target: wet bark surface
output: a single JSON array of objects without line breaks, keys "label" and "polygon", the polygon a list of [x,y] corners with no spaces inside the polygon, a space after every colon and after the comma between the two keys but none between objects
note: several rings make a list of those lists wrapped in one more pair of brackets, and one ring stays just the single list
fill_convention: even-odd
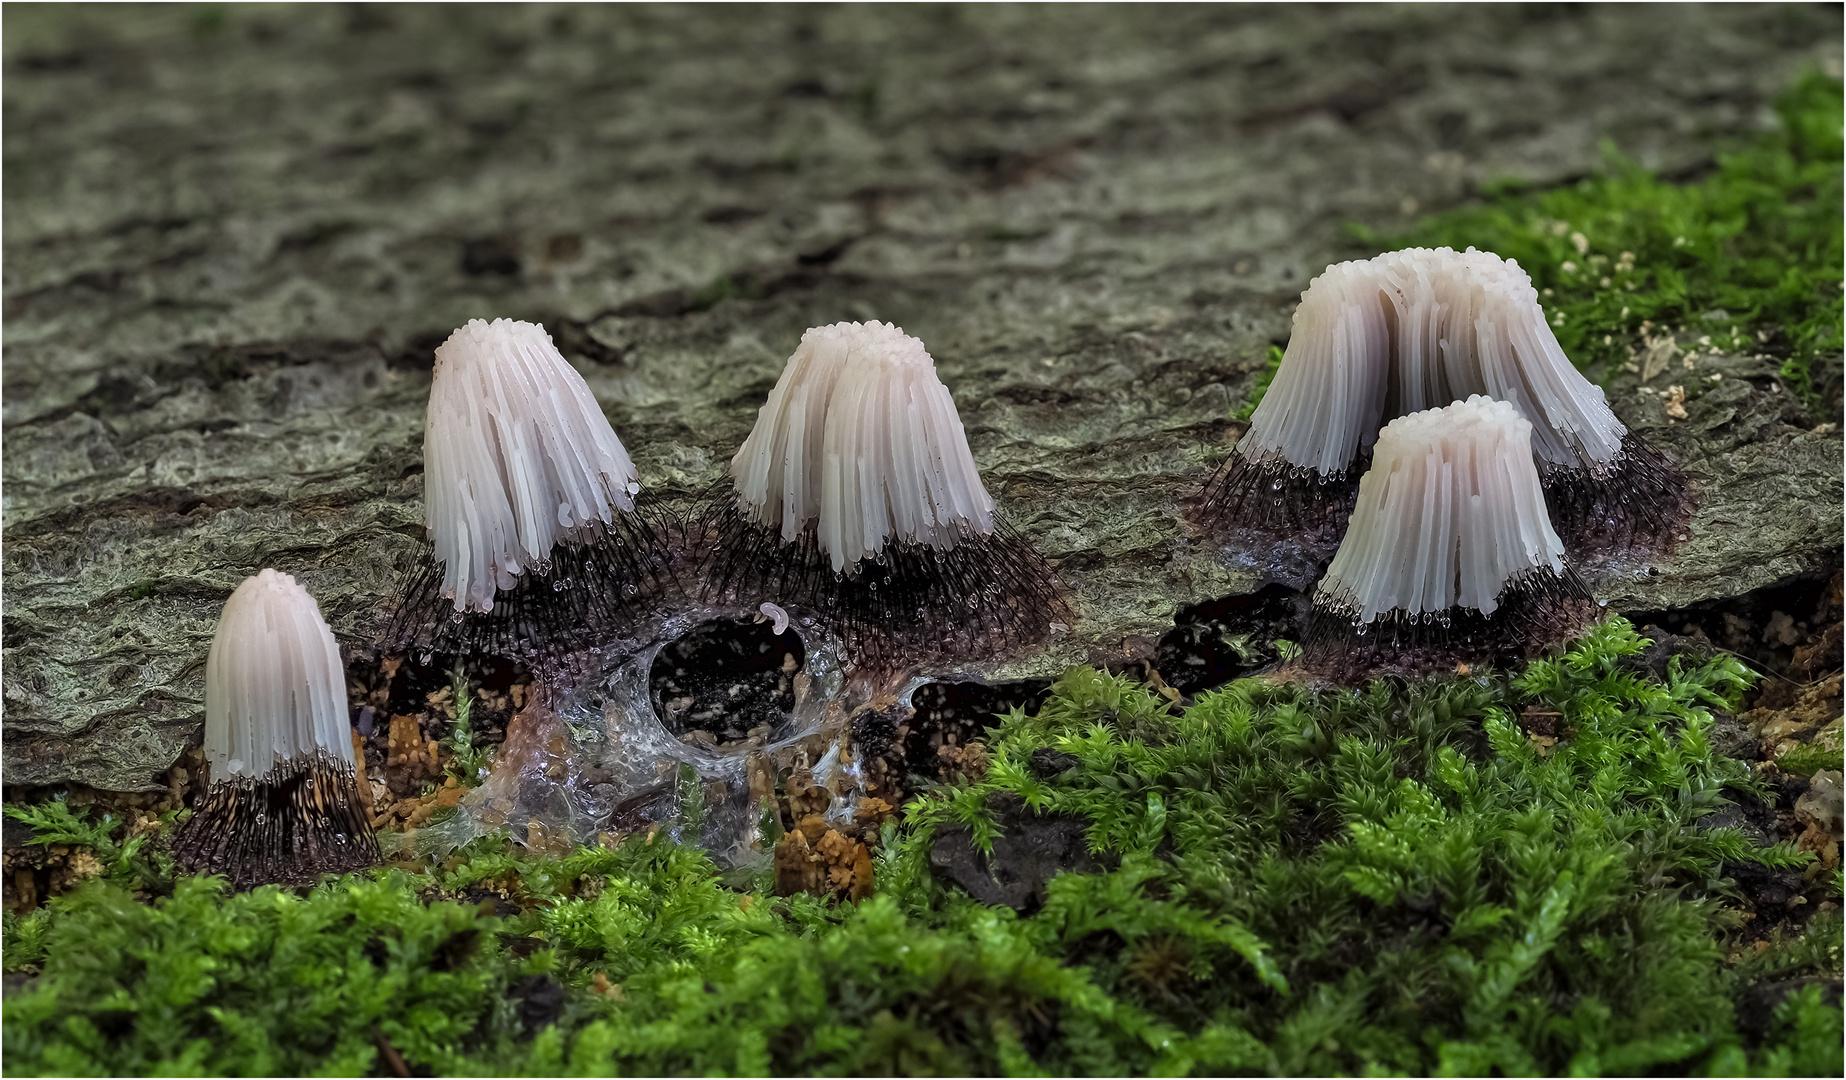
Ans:
[{"label": "wet bark surface", "polygon": [[[1056,566],[1078,618],[1048,649],[978,675],[1044,676],[1071,662],[1149,657],[1182,608],[1256,590],[1263,557],[1237,562],[1186,527],[1182,512],[1238,433],[1228,420],[1311,276],[1352,249],[1344,224],[1392,225],[1462,200],[1490,177],[1558,183],[1591,171],[1603,138],[1666,175],[1695,176],[1725,139],[1768,126],[1768,102],[1804,64],[1840,70],[1837,7],[1116,8],[365,7],[8,9],[5,16],[4,623],[6,782],[147,789],[202,722],[203,662],[219,608],[239,579],[267,565],[292,573],[316,595],[344,646],[362,647],[421,552],[421,421],[434,345],[469,317],[539,319],[590,383],[654,493],[682,502],[719,477],[805,327],[845,319],[889,319],[926,341],[961,410],[977,461],[1006,518]],[[1726,375],[1675,423],[1632,379],[1609,389],[1619,415],[1684,464],[1702,488],[1687,542],[1659,565],[1615,567],[1594,583],[1613,608],[1671,609],[1733,595],[1838,562],[1841,442],[1775,385],[1773,361],[1698,355],[1699,375]]]}]

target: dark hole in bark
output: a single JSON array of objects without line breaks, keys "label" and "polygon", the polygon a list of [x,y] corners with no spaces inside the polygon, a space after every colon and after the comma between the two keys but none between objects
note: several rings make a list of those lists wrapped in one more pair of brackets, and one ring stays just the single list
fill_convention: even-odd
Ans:
[{"label": "dark hole in bark", "polygon": [[1723,598],[1683,608],[1622,613],[1639,629],[1654,627],[1669,634],[1704,642],[1737,654],[1759,670],[1803,682],[1840,669],[1840,645],[1837,627],[1842,618],[1839,573],[1796,576],[1736,597]]},{"label": "dark hole in bark", "polygon": [[1226,597],[1182,608],[1177,613],[1174,628],[1162,637],[1156,649],[1154,665],[1166,683],[1188,697],[1247,675],[1279,659],[1274,643],[1279,638],[1300,643],[1309,603],[1305,595],[1280,584],[1269,584],[1252,594]]},{"label": "dark hole in bark", "polygon": [[693,745],[718,748],[756,738],[771,742],[790,731],[795,700],[795,679],[805,661],[805,649],[799,635],[789,628],[777,636],[772,623],[738,619],[704,622],[661,648],[651,667],[649,681],[650,700],[656,715],[672,734]]}]

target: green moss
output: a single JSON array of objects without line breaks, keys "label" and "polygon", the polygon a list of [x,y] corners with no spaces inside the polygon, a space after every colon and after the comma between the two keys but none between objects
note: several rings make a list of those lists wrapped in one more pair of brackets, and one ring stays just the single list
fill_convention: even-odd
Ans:
[{"label": "green moss", "polygon": [[1691,184],[1674,184],[1634,165],[1609,146],[1604,171],[1569,187],[1532,193],[1510,183],[1491,187],[1482,203],[1432,215],[1400,234],[1355,227],[1357,238],[1382,250],[1415,245],[1482,248],[1516,260],[1532,275],[1564,350],[1594,377],[1604,378],[1625,360],[1649,321],[1656,329],[1693,328],[1728,350],[1769,349],[1783,357],[1783,377],[1814,409],[1838,410],[1838,401],[1821,402],[1813,382],[1812,363],[1842,347],[1842,92],[1840,80],[1814,72],[1801,77],[1777,102],[1778,129],[1719,155],[1713,173]]},{"label": "green moss", "polygon": [[1826,769],[1839,770],[1846,769],[1846,757],[1840,748],[1813,743],[1798,745],[1789,749],[1777,759],[1777,767],[1790,775],[1810,777],[1816,772]]},{"label": "green moss", "polygon": [[[1813,987],[1783,1002],[1764,1046],[1748,1050],[1733,1027],[1733,1001],[1754,981],[1840,971],[1837,920],[1727,964],[1728,865],[1801,866],[1808,857],[1699,823],[1715,807],[1758,795],[1749,769],[1710,751],[1711,708],[1731,705],[1750,677],[1732,658],[1669,665],[1662,681],[1627,660],[1645,641],[1613,618],[1559,659],[1532,663],[1516,678],[1469,676],[1336,692],[1241,680],[1181,711],[1129,681],[1083,668],[1067,673],[1038,715],[1009,714],[996,730],[986,777],[933,792],[886,832],[873,899],[848,907],[729,889],[702,852],[640,838],[555,859],[483,839],[419,876],[380,870],[295,895],[269,888],[229,898],[208,882],[183,878],[150,906],[105,880],[4,925],[8,969],[42,973],[3,1005],[11,1072],[378,1072],[384,1043],[415,1068],[444,1073],[956,1073],[1748,1072],[1838,1074],[1840,1012]],[[928,854],[944,826],[966,825],[983,845],[1029,810],[1078,816],[1115,869],[1053,878],[1043,908],[1026,916],[981,905],[933,877]],[[115,842],[67,810],[41,810],[35,826],[89,844]],[[1555,719],[1557,744],[1527,738],[1518,723],[1529,710]],[[504,919],[483,914],[488,891],[520,910]],[[562,1003],[541,1004],[552,978],[565,987]]]},{"label": "green moss", "polygon": [[450,673],[450,686],[455,706],[455,719],[450,731],[444,740],[451,754],[444,769],[462,785],[472,787],[480,784],[491,755],[491,747],[477,743],[471,724],[474,697],[466,674],[459,663]]},{"label": "green moss", "polygon": [[1232,413],[1232,420],[1247,423],[1262,400],[1277,374],[1285,351],[1281,347],[1272,345],[1267,349],[1264,366],[1259,372],[1245,403]]},{"label": "green moss", "polygon": [[[73,811],[61,797],[51,801],[34,805],[8,805],[3,809],[6,815],[32,828],[30,844],[40,846],[56,844],[88,849],[100,863],[108,880],[124,888],[165,889],[174,877],[174,861],[164,850],[148,847],[150,835],[130,836],[125,822],[110,813],[93,820],[88,812]],[[172,825],[176,811],[163,815],[163,825]]]},{"label": "green moss", "polygon": [[348,879],[299,897],[268,887],[229,898],[211,881],[181,880],[172,896],[147,906],[109,883],[96,883],[55,908],[45,943],[45,972],[29,990],[4,1002],[8,1069],[18,1073],[311,1075],[359,1073],[374,1067],[380,1034],[411,1060],[442,1070],[467,1069],[457,1050],[479,1026],[493,1027],[493,994],[512,967],[485,963],[477,955],[490,922],[466,905],[420,903],[400,874],[375,881]]}]

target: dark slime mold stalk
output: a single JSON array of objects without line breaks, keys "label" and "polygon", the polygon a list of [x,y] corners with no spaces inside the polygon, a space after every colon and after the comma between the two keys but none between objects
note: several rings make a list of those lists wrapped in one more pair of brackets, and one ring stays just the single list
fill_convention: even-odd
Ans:
[{"label": "dark slime mold stalk", "polygon": [[1459,664],[1509,664],[1538,655],[1570,638],[1594,620],[1599,610],[1582,580],[1568,565],[1561,575],[1547,567],[1529,570],[1509,580],[1496,598],[1497,606],[1491,614],[1459,605],[1442,612],[1412,616],[1398,608],[1364,624],[1355,619],[1359,606],[1342,595],[1317,599],[1305,636],[1300,664],[1311,674],[1337,682],[1355,684],[1382,674],[1416,675],[1452,670]]},{"label": "dark slime mold stalk", "polygon": [[452,599],[441,595],[445,571],[426,547],[421,569],[408,581],[383,638],[387,650],[460,655],[493,655],[529,660],[556,660],[605,638],[632,630],[646,618],[650,600],[678,587],[674,571],[673,538],[680,530],[678,521],[660,507],[638,504],[635,511],[618,513],[613,524],[601,525],[555,547],[547,564],[522,573],[514,587],[499,593],[490,612],[457,612]]},{"label": "dark slime mold stalk", "polygon": [[231,777],[213,784],[192,817],[175,836],[174,849],[178,862],[190,872],[222,873],[235,891],[263,884],[308,885],[326,873],[342,873],[363,868],[379,861],[379,847],[362,808],[354,769],[319,753],[311,760],[285,763],[265,778]]},{"label": "dark slime mold stalk", "polygon": [[931,661],[988,659],[1045,639],[1054,623],[1071,618],[1058,596],[1053,571],[1028,543],[1000,522],[992,535],[965,537],[948,550],[895,542],[844,573],[835,573],[810,521],[793,541],[784,541],[777,525],[750,522],[728,490],[713,496],[718,505],[707,513],[701,532],[712,555],[706,569],[706,601],[752,607],[762,602],[812,609],[845,644],[850,658],[863,669],[888,672]]}]

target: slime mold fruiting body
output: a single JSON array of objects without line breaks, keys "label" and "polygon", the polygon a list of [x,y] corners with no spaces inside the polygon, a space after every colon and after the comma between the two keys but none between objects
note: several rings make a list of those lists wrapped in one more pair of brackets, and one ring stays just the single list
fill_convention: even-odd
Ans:
[{"label": "slime mold fruiting body", "polygon": [[1304,291],[1285,356],[1244,437],[1206,490],[1201,514],[1210,522],[1271,536],[1305,532],[1336,540],[1382,425],[1395,418],[1478,395],[1509,402],[1532,423],[1532,447],[1557,529],[1572,549],[1669,545],[1691,510],[1683,474],[1617,420],[1600,390],[1577,371],[1556,341],[1528,275],[1514,262],[1483,251],[1413,248],[1329,267]]},{"label": "slime mold fruiting body", "polygon": [[893,669],[932,659],[979,659],[1040,639],[1063,614],[1049,569],[1032,548],[1000,522],[976,467],[955,405],[921,342],[887,323],[839,323],[807,331],[731,465],[733,484],[706,516],[705,532],[714,548],[707,575],[707,598],[754,607],[762,601],[815,614],[840,636],[856,663],[876,669]]},{"label": "slime mold fruiting body", "polygon": [[1514,655],[1531,655],[1560,641],[1590,621],[1595,605],[1566,560],[1564,544],[1550,522],[1530,447],[1533,426],[1509,403],[1477,395],[1463,402],[1398,418],[1380,433],[1370,467],[1361,480],[1346,536],[1316,591],[1304,663],[1311,670],[1349,681],[1380,671],[1422,671]]},{"label": "slime mold fruiting body", "polygon": [[179,861],[191,871],[223,873],[237,889],[264,883],[308,884],[323,873],[353,870],[376,862],[379,853],[357,790],[355,760],[348,721],[345,674],[336,643],[313,598],[288,575],[267,569],[245,580],[227,601],[208,656],[204,747],[212,781],[202,803],[174,840]]},{"label": "slime mold fruiting body", "polygon": [[607,629],[632,613],[637,598],[669,579],[665,524],[661,516],[638,507],[639,477],[622,444],[583,381],[537,324],[498,319],[491,324],[473,319],[437,348],[425,436],[425,522],[432,545],[431,557],[406,590],[387,638],[388,645],[446,652],[529,656],[572,651],[587,634]]}]

